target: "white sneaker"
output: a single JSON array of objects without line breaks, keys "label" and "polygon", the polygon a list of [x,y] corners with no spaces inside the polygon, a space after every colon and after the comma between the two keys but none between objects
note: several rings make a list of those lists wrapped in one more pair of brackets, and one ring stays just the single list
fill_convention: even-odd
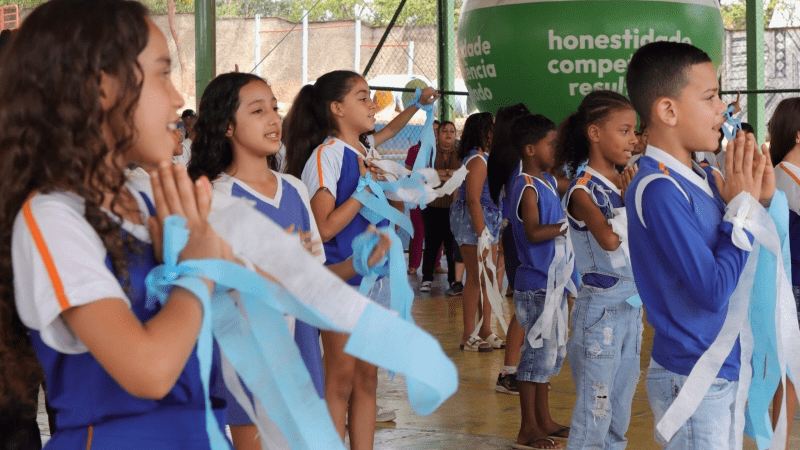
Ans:
[{"label": "white sneaker", "polygon": [[396,417],[394,410],[387,410],[381,407],[382,406],[377,406],[376,415],[376,422],[381,423],[395,421]]},{"label": "white sneaker", "polygon": [[419,291],[422,292],[430,292],[432,283],[431,281],[423,281],[420,286]]}]

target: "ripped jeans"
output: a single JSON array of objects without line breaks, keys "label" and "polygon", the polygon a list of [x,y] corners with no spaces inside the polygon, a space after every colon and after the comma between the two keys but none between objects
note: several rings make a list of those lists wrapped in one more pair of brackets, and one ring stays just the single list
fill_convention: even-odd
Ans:
[{"label": "ripped jeans", "polygon": [[643,328],[641,307],[636,308],[627,303],[626,299],[637,293],[634,281],[620,280],[616,284],[606,289],[583,285],[574,306],[570,322],[572,334],[567,346],[568,356],[577,396],[571,423],[570,437],[567,449],[603,449],[610,450],[625,449],[627,442],[625,435],[630,421],[632,400],[640,374],[640,354]]}]

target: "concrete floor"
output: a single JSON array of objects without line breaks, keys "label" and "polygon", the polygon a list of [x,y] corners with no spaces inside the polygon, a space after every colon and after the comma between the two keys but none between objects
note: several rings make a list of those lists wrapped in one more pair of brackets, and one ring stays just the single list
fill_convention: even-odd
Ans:
[{"label": "concrete floor", "polygon": [[[396,410],[397,421],[378,425],[375,438],[375,450],[434,450],[483,450],[508,449],[516,437],[520,421],[519,397],[496,393],[494,388],[498,373],[502,371],[504,350],[485,353],[464,352],[459,349],[462,321],[461,297],[447,298],[443,296],[447,284],[442,275],[437,275],[431,293],[418,294],[419,275],[410,275],[409,281],[417,294],[413,310],[416,323],[437,338],[446,353],[454,362],[459,370],[460,382],[458,391],[435,412],[425,417],[415,414],[408,404],[404,378],[399,375],[391,380],[383,369],[379,374],[378,403],[386,409]],[[653,417],[650,411],[644,384],[640,379],[633,402],[631,424],[627,436],[630,450],[660,449],[653,439]],[[569,425],[575,396],[568,360],[559,375],[551,379],[550,406],[554,421]],[[645,325],[641,363],[642,372],[647,368],[652,341],[652,329]],[[794,435],[790,442],[789,449],[800,449],[800,414],[794,417]],[[43,441],[50,439],[43,402],[40,402],[39,420]],[[744,450],[756,449],[754,442],[745,436]],[[508,303],[504,314],[510,320],[512,303]]]}]

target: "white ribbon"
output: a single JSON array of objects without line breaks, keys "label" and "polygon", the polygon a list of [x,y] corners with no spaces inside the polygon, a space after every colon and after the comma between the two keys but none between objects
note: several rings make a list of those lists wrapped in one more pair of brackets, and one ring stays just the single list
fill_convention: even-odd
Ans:
[{"label": "white ribbon", "polygon": [[[575,263],[574,252],[571,239],[569,235],[570,230],[566,219],[562,219],[562,231],[566,230],[566,233],[554,238],[555,254],[552,262],[548,269],[547,289],[543,311],[528,333],[527,338],[532,348],[542,348],[544,339],[556,339],[559,346],[567,344],[568,306],[563,300],[565,291],[575,295],[577,291],[572,275],[574,271]],[[557,326],[557,331],[554,336],[554,320]]]},{"label": "white ribbon", "polygon": [[[775,225],[768,213],[748,193],[743,192],[731,201],[726,209],[725,220],[733,224],[732,241],[741,249],[753,248],[744,230],[751,233],[758,244],[749,256],[736,288],[730,298],[726,319],[716,339],[694,366],[678,396],[655,428],[666,440],[670,440],[677,431],[694,413],[705,396],[738,337],[741,348],[741,364],[734,418],[734,427],[736,440],[734,448],[742,449],[744,422],[744,409],[751,378],[751,361],[754,339],[748,318],[749,307],[760,247],[764,247],[777,257],[778,269],[776,279],[777,297],[776,319],[779,323],[778,352],[782,378],[785,386],[785,367],[789,364],[789,370],[794,374],[800,374],[800,359],[785,360],[784,355],[800,353],[800,332],[795,321],[793,327],[783,311],[794,305],[791,287],[784,268],[780,242]],[[773,437],[773,448],[783,448],[785,440],[785,406],[781,406],[781,419]],[[792,346],[788,354],[782,345]]]},{"label": "white ribbon", "polygon": [[416,206],[428,204],[438,198],[451,194],[464,183],[468,171],[464,165],[452,173],[451,177],[440,187],[441,181],[436,170],[431,168],[424,168],[412,171],[394,161],[383,159],[374,159],[369,162],[381,169],[389,181],[395,181],[407,178],[412,178],[412,174],[420,174],[420,185],[413,187],[396,189],[396,191],[384,191],[386,198],[390,200],[402,201]]},{"label": "white ribbon", "polygon": [[[508,325],[505,320],[503,313],[502,305],[503,299],[500,293],[500,289],[497,282],[496,275],[497,271],[492,258],[491,246],[493,237],[486,226],[482,231],[478,241],[477,249],[479,274],[479,280],[482,280],[485,291],[480,288],[480,305],[483,305],[484,299],[488,300],[494,314],[497,318],[504,333],[507,333]],[[476,327],[472,334],[473,337],[478,337],[479,331],[483,322],[483,315],[479,313],[482,308],[478,308],[476,323]],[[483,254],[488,250],[488,256],[483,260]]]},{"label": "white ribbon", "polygon": [[610,262],[613,268],[630,267],[630,257],[628,240],[627,217],[625,206],[613,209],[613,217],[608,219],[608,223],[611,227],[613,232],[618,236],[621,245],[615,250],[609,253]]}]

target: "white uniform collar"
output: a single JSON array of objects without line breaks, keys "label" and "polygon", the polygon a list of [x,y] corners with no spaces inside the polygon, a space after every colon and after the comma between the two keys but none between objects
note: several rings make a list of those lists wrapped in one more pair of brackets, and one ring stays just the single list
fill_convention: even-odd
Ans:
[{"label": "white uniform collar", "polygon": [[708,181],[706,174],[699,165],[693,161],[691,170],[671,155],[660,149],[649,144],[644,154],[663,164],[672,171],[679,174],[686,179],[697,186],[705,192],[711,197],[714,196]]}]

